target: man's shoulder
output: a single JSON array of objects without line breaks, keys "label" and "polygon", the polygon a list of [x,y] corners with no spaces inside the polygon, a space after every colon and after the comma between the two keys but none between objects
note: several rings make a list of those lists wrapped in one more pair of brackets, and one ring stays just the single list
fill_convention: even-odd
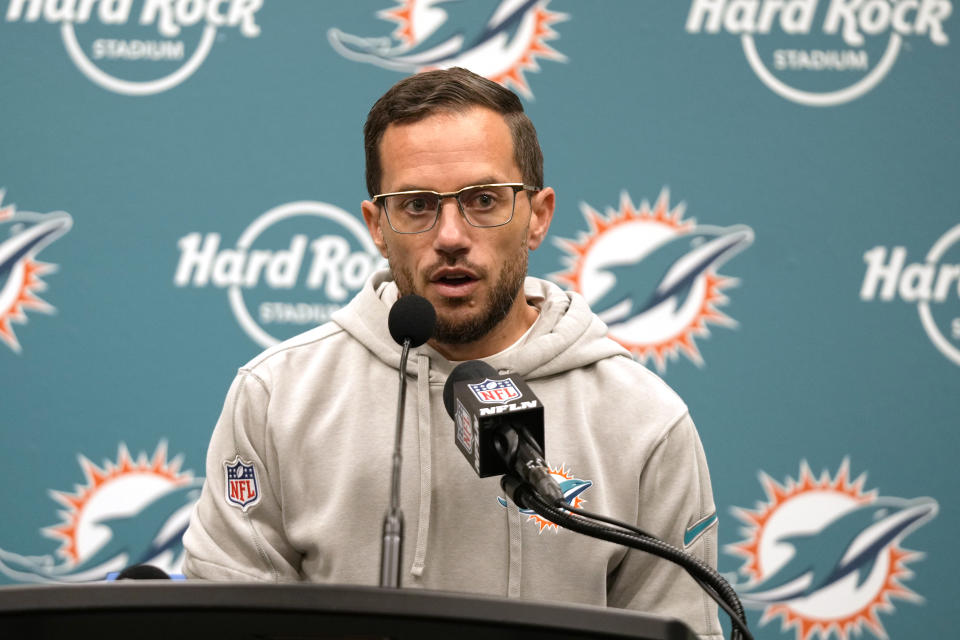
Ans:
[{"label": "man's shoulder", "polygon": [[336,357],[334,353],[344,342],[352,340],[342,327],[332,322],[327,322],[270,347],[256,356],[240,368],[240,372],[248,372],[256,374],[261,374],[268,370],[285,365],[304,358],[315,359],[327,356]]},{"label": "man's shoulder", "polygon": [[662,413],[664,418],[678,417],[687,411],[686,405],[680,396],[658,375],[628,355],[615,355],[602,359],[582,369],[586,375],[594,377],[593,387],[598,388],[605,398],[618,405],[644,407],[646,411]]}]

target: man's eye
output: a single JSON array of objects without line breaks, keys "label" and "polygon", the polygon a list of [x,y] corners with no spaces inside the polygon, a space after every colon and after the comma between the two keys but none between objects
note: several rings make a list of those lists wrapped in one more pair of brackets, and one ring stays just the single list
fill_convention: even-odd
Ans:
[{"label": "man's eye", "polygon": [[464,199],[464,205],[469,208],[476,210],[487,210],[495,207],[498,200],[495,193],[483,191],[467,194]]},{"label": "man's eye", "polygon": [[419,196],[405,199],[401,204],[401,208],[405,213],[412,214],[422,214],[431,211],[433,208],[427,198]]}]

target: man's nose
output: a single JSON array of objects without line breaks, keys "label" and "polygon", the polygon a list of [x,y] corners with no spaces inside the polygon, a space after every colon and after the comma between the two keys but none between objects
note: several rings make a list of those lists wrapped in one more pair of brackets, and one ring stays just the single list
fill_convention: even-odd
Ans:
[{"label": "man's nose", "polygon": [[440,215],[436,223],[435,247],[440,251],[448,253],[465,249],[469,242],[469,224],[465,219],[460,210],[459,205],[455,198],[445,198],[441,203]]}]

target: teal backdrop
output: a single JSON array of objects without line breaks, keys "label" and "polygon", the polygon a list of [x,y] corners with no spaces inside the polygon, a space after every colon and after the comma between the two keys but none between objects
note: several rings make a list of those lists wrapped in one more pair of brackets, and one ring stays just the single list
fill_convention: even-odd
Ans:
[{"label": "teal backdrop", "polygon": [[[548,242],[531,256],[530,272],[582,293],[608,323],[612,335],[677,390],[689,405],[707,451],[720,515],[720,569],[746,598],[757,638],[953,638],[958,581],[956,508],[960,363],[960,33],[951,0],[532,0],[368,0],[345,2],[298,0],[0,0],[0,583],[93,580],[140,554],[175,570],[186,507],[158,511],[161,499],[202,479],[206,446],[234,370],[267,346],[326,320],[381,263],[362,227],[363,174],[362,125],[372,102],[401,77],[431,67],[465,65],[518,91],[539,133],[558,206]],[[763,589],[801,576],[799,562],[823,578],[801,592]],[[618,305],[605,302],[612,291],[626,292]]]}]

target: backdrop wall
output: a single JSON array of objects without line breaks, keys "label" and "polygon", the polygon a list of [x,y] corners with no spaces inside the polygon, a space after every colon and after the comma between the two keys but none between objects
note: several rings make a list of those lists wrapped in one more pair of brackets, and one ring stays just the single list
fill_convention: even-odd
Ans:
[{"label": "backdrop wall", "polygon": [[[955,546],[960,356],[960,98],[956,20],[950,0],[473,1],[377,0],[338,2],[235,0],[1,0],[0,5],[0,455],[0,583],[91,579],[164,539],[173,545],[155,562],[176,566],[185,507],[159,509],[162,499],[202,478],[206,445],[234,370],[265,347],[326,320],[381,262],[362,226],[359,203],[365,198],[361,127],[371,103],[402,76],[433,66],[465,65],[518,91],[538,129],[558,207],[549,242],[531,256],[531,272],[583,293],[609,323],[612,335],[676,389],[690,406],[709,457],[720,514],[721,567],[745,595],[760,581],[789,580],[798,560],[810,563],[822,577],[854,560],[853,572],[797,595],[755,604],[750,613],[758,637],[950,637],[958,594]],[[655,309],[642,306],[672,266],[693,278]],[[613,290],[625,294],[629,304],[606,305]]]}]

